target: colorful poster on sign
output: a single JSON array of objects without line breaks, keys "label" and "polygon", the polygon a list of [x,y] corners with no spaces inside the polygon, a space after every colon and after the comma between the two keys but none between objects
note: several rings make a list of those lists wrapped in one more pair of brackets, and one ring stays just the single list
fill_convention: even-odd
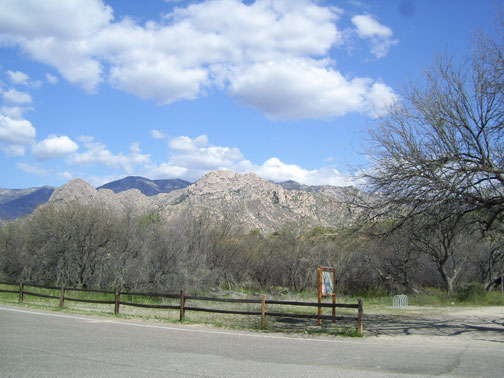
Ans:
[{"label": "colorful poster on sign", "polygon": [[334,287],[333,277],[334,273],[330,271],[323,271],[322,274],[322,295],[331,295],[335,294]]}]

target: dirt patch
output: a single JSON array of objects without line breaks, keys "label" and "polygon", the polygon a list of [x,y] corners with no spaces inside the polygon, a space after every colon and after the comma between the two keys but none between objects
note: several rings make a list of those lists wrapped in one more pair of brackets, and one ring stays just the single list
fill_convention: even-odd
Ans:
[{"label": "dirt patch", "polygon": [[366,336],[387,337],[413,335],[434,337],[438,336],[466,338],[504,343],[504,307],[411,307],[407,309],[380,311],[370,309],[365,315],[364,326]]}]

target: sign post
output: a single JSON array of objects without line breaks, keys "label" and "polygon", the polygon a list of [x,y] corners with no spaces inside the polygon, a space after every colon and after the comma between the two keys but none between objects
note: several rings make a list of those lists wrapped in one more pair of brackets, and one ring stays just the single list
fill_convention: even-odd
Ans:
[{"label": "sign post", "polygon": [[[318,303],[321,304],[322,302],[322,298],[326,296],[331,296],[333,305],[337,302],[336,301],[336,269],[332,267],[319,267],[317,270],[318,294]],[[320,305],[318,308],[318,326],[322,325],[322,321],[321,317],[322,313],[322,308]],[[335,320],[336,313],[335,306],[333,306],[332,311],[333,323]]]}]

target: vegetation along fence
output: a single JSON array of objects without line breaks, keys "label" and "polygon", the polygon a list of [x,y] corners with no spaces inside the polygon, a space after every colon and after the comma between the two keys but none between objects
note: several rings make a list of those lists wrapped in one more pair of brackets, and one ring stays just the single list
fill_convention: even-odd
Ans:
[{"label": "vegetation along fence", "polygon": [[[361,299],[355,304],[322,303],[275,300],[269,299],[263,294],[260,299],[234,299],[186,295],[184,290],[177,294],[122,292],[117,288],[113,291],[96,290],[50,286],[27,283],[20,281],[18,290],[0,289],[2,293],[19,293],[19,303],[24,303],[24,297],[28,295],[45,298],[59,299],[59,306],[63,309],[65,301],[71,301],[98,304],[107,304],[114,305],[114,314],[119,314],[120,305],[157,309],[171,309],[180,311],[180,322],[184,319],[186,311],[244,315],[255,315],[261,317],[261,329],[265,329],[267,316],[274,317],[306,319],[329,320],[333,321],[340,320],[352,320],[357,322],[357,331],[363,335],[363,307]],[[189,301],[210,302],[221,302],[239,304],[260,304],[260,311],[228,310],[193,306]],[[332,315],[322,315],[320,311],[316,314],[306,314],[282,312],[268,312],[268,305],[317,307],[317,309],[332,308]],[[120,296],[136,296],[165,298],[178,300],[178,304],[147,304],[122,301]],[[110,295],[115,299],[108,300],[86,299],[67,296],[71,292],[100,293]],[[348,308],[357,310],[357,317],[343,316],[336,316],[336,308]],[[25,290],[29,287],[52,290],[59,290],[60,296]],[[0,282],[1,285],[18,287],[17,283]]]}]

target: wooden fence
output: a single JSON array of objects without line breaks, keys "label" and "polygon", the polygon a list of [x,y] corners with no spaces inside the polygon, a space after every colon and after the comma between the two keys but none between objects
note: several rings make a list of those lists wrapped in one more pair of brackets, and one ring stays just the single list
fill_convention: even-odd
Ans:
[{"label": "wooden fence", "polygon": [[[21,281],[19,285],[15,283],[0,282],[0,285],[13,286],[19,286],[17,290],[0,289],[0,293],[15,293],[19,295],[19,302],[23,304],[25,295],[47,298],[59,299],[59,306],[63,309],[65,301],[70,301],[99,304],[107,304],[114,305],[114,314],[119,314],[121,305],[145,308],[179,310],[181,322],[184,318],[187,311],[243,315],[253,315],[261,317],[261,329],[265,329],[267,316],[274,317],[306,319],[316,319],[319,323],[323,320],[352,320],[357,322],[357,330],[362,336],[363,332],[363,307],[361,299],[355,304],[322,303],[274,300],[268,298],[263,294],[260,299],[234,299],[186,295],[184,289],[178,294],[123,292],[116,287],[115,291],[110,291],[60,287],[41,285]],[[189,305],[188,301],[219,302],[241,304],[260,304],[261,311],[244,311],[197,307]],[[268,305],[295,306],[315,307],[320,310],[324,308],[332,308],[332,315],[321,315],[321,310],[316,314],[301,314],[281,312],[268,312]],[[120,296],[138,296],[174,299],[179,301],[179,305],[153,304],[146,304],[122,301]],[[76,298],[67,295],[72,292],[102,293],[115,296],[113,300],[100,300]],[[335,308],[349,308],[357,310],[357,317],[335,316]],[[34,292],[25,290],[29,287],[44,289],[55,290],[61,292],[59,296]]]}]

